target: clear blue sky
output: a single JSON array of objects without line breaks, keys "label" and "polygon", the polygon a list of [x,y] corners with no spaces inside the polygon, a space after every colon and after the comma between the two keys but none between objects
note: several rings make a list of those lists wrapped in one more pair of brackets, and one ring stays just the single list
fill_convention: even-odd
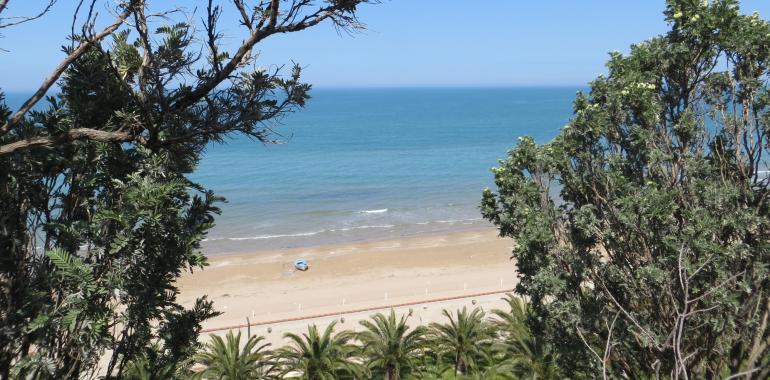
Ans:
[{"label": "clear blue sky", "polygon": [[[304,79],[318,87],[416,86],[535,86],[582,85],[604,71],[608,50],[627,51],[629,45],[664,32],[667,28],[662,15],[664,0],[560,0],[538,1],[502,0],[384,0],[382,4],[362,7],[359,18],[370,27],[365,33],[353,36],[340,35],[328,25],[270,40],[259,46],[261,52],[259,65],[267,66],[295,61],[307,66]],[[10,51],[0,53],[0,86],[7,91],[24,91],[35,87],[52,69],[62,56],[59,49],[69,28],[75,0],[59,0],[52,12],[40,20],[3,31],[0,47]],[[43,6],[46,0],[10,0],[7,16],[32,14]],[[767,19],[770,15],[770,2],[766,0],[744,0],[741,8],[747,13],[757,10]],[[233,45],[240,40],[244,33],[231,23],[222,30]],[[192,8],[189,0],[175,2]],[[102,7],[102,21],[110,18]],[[167,0],[158,0],[154,4],[175,3]]]}]

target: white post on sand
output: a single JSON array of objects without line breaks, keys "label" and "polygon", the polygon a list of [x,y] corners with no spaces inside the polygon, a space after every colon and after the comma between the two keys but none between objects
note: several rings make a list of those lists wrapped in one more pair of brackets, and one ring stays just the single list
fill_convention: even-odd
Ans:
[{"label": "white post on sand", "polygon": [[384,297],[384,298],[387,302],[388,298],[388,294],[389,293],[385,292]]},{"label": "white post on sand", "polygon": [[344,306],[346,302],[346,299],[344,298],[342,298],[342,305]]},{"label": "white post on sand", "polygon": [[425,291],[425,296],[429,295],[428,294],[428,289],[426,286]]},{"label": "white post on sand", "polygon": [[301,311],[302,307],[301,303],[299,303],[298,306],[298,311]]},{"label": "white post on sand", "polygon": [[252,310],[252,318],[256,317],[255,316],[255,310]]},{"label": "white post on sand", "polygon": [[464,283],[464,285],[463,290],[467,290],[467,283]]},{"label": "white post on sand", "polygon": [[504,287],[503,286],[503,280],[504,279],[500,278],[500,288]]}]

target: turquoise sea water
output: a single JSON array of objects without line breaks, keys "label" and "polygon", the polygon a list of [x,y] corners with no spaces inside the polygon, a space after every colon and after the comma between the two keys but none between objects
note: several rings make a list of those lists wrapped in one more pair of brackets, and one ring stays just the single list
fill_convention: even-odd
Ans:
[{"label": "turquoise sea water", "polygon": [[287,144],[267,147],[244,138],[210,148],[193,178],[227,198],[222,215],[205,243],[209,254],[304,246],[386,238],[430,232],[441,232],[485,226],[487,222],[480,219],[478,208],[482,189],[494,183],[490,171],[522,135],[531,135],[541,142],[549,141],[569,119],[576,88],[460,88],[454,89],[315,89],[306,109],[287,118],[280,130],[287,138]]},{"label": "turquoise sea water", "polygon": [[[555,136],[571,115],[571,105],[577,88],[412,88],[406,89],[314,89],[307,108],[288,117],[277,131],[285,136],[286,144],[266,146],[245,138],[235,138],[222,145],[211,145],[192,179],[228,198],[215,227],[203,244],[208,255],[389,238],[399,236],[477,228],[489,225],[479,215],[478,206],[482,189],[494,184],[490,171],[522,135],[532,135],[539,142],[546,142]],[[9,94],[9,104],[20,103],[15,94]]]}]

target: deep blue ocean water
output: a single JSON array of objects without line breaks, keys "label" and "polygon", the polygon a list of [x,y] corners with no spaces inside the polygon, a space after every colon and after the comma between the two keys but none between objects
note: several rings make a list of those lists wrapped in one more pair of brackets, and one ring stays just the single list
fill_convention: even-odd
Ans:
[{"label": "deep blue ocean water", "polygon": [[[229,202],[221,205],[223,212],[204,244],[207,254],[218,254],[378,239],[417,234],[479,228],[489,224],[481,219],[478,208],[482,189],[493,186],[491,170],[522,135],[531,135],[539,142],[548,142],[568,122],[576,88],[403,88],[399,89],[314,89],[306,108],[286,118],[277,131],[284,136],[285,144],[268,146],[243,138],[235,138],[222,145],[211,145],[192,179],[226,197]],[[9,94],[9,104],[14,104],[14,94]]]}]

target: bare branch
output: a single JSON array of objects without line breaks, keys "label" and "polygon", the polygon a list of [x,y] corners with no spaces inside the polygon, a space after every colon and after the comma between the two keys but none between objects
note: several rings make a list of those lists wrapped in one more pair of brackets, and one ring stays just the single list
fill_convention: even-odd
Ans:
[{"label": "bare branch", "polygon": [[601,277],[596,277],[598,278],[604,292],[618,309],[651,341],[649,342],[655,342],[657,346],[657,342],[654,335],[642,326],[617,300],[609,290]]},{"label": "bare branch", "polygon": [[578,335],[584,344],[599,362],[603,363],[603,361],[602,357],[598,355],[598,354],[590,345],[585,338],[580,330],[579,326],[576,323],[576,331]]},{"label": "bare branch", "polygon": [[241,19],[241,24],[246,27],[251,31],[253,31],[253,19],[248,14],[244,5],[243,0],[233,0],[234,5],[239,12]]},{"label": "bare branch", "polygon": [[[152,46],[150,40],[146,17],[145,17],[143,9],[137,9],[134,13],[134,17],[136,25],[135,28],[139,34],[143,52],[141,65],[139,66],[137,75],[140,92],[139,93],[140,97],[145,98],[149,78],[148,77],[152,59]],[[146,99],[142,99],[143,103]]]},{"label": "bare branch", "polygon": [[[35,20],[41,17],[47,13],[58,0],[49,0],[49,1],[45,8],[39,13],[37,15],[31,16],[14,17],[0,18],[0,29],[9,27]],[[0,14],[7,7],[8,0],[0,1]],[[17,20],[7,23],[2,23],[2,20]]]},{"label": "bare branch", "polygon": [[602,372],[604,380],[608,379],[607,366],[608,361],[609,363],[611,353],[613,346],[612,341],[611,343],[613,331],[617,320],[620,315],[620,310],[615,315],[613,319],[611,324],[607,327],[608,331],[608,335],[606,341],[605,350],[602,362]]},{"label": "bare branch", "polygon": [[78,128],[69,130],[65,133],[52,136],[35,137],[21,140],[0,146],[0,156],[7,155],[19,151],[41,146],[50,146],[56,144],[81,140],[88,140],[102,142],[138,142],[142,144],[146,143],[142,136],[134,135],[133,133],[124,131],[108,131],[85,128]]},{"label": "bare branch", "polygon": [[766,334],[770,316],[770,301],[764,303],[765,305],[762,315],[761,322],[757,329],[752,340],[751,348],[747,364],[749,367],[753,367],[757,362],[761,362],[760,358],[767,352],[769,341],[763,338]]},{"label": "bare branch", "polygon": [[694,303],[699,301],[718,290],[727,284],[732,283],[736,279],[741,276],[745,275],[745,270],[744,270],[728,278],[720,283],[716,286],[712,287],[704,293],[697,297],[686,301],[689,303]]},{"label": "bare branch", "polygon": [[268,27],[269,28],[273,28],[276,26],[279,10],[279,5],[280,1],[278,0],[272,0],[269,12],[270,12],[270,21]]},{"label": "bare branch", "polygon": [[234,55],[223,67],[220,71],[191,91],[183,96],[174,103],[173,107],[178,110],[183,109],[198,101],[218,85],[230,77],[231,74],[247,60],[253,48],[257,43],[270,36],[276,34],[300,31],[318,24],[323,21],[332,17],[337,10],[335,7],[326,7],[320,9],[304,18],[298,23],[274,27],[269,27],[262,29],[255,29],[253,33],[244,41]]},{"label": "bare branch", "polygon": [[[213,1],[209,0],[206,10],[207,17],[203,24],[207,34],[207,42],[211,55],[212,67],[215,73],[219,73],[222,69],[219,50],[217,42],[221,36],[217,33],[216,28],[217,22],[221,13],[221,7],[213,5]],[[236,8],[238,5],[236,1]]]},{"label": "bare branch", "polygon": [[750,375],[751,374],[761,370],[764,366],[760,366],[749,370],[745,371],[734,374],[725,378],[725,380],[737,379],[738,378]]}]

